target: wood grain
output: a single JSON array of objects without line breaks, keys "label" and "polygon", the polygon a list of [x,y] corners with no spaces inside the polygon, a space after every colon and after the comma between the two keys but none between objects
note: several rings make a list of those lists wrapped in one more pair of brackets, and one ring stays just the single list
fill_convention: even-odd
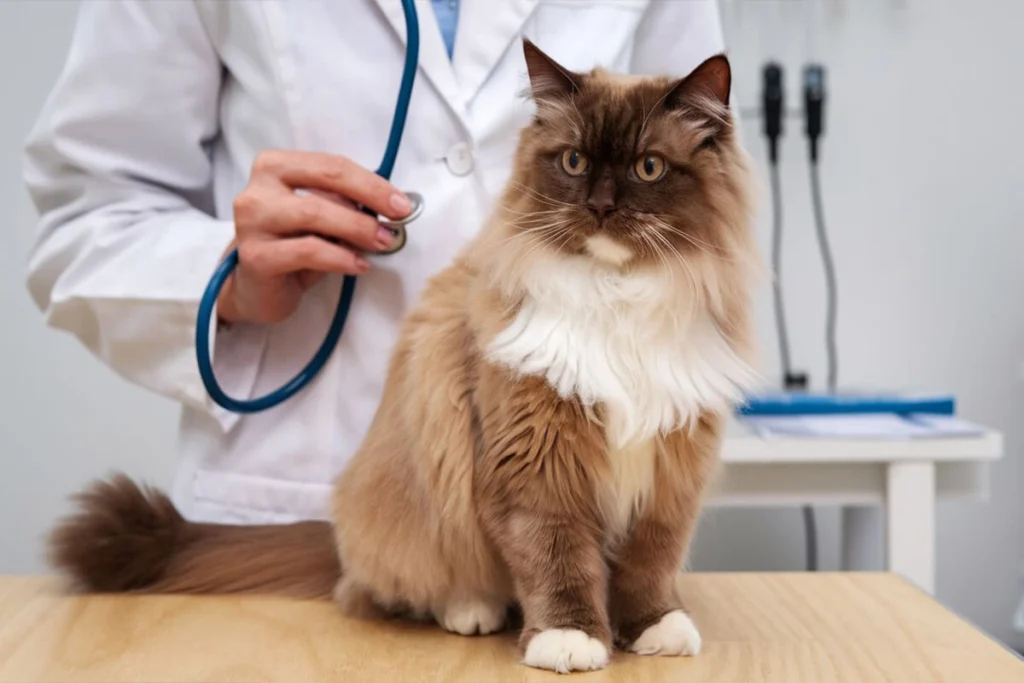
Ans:
[{"label": "wood grain", "polygon": [[[0,578],[0,680],[13,683],[42,682],[150,683],[221,682],[389,681],[518,682],[566,680],[519,664],[513,635],[468,638],[446,634],[432,626],[354,621],[341,617],[331,603],[297,602],[265,598],[90,596],[63,596],[57,583],[47,578]],[[1024,682],[1024,662],[903,580],[886,574],[698,574],[681,577],[681,589],[704,636],[704,651],[694,658],[652,658],[616,653],[608,670],[571,677],[594,682],[807,683],[884,682],[1001,683]]]}]

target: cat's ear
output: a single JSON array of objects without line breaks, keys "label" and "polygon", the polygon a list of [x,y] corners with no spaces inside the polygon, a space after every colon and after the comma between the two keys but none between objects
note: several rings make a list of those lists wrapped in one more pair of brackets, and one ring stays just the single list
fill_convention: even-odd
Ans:
[{"label": "cat's ear", "polygon": [[729,103],[732,77],[730,62],[724,54],[718,54],[707,59],[673,86],[666,98],[667,105],[671,108],[677,108],[701,98],[710,98],[715,102],[727,107]]},{"label": "cat's ear", "polygon": [[569,96],[579,89],[582,76],[562,66],[538,48],[534,43],[524,38],[523,46],[530,82],[530,94],[536,101],[560,98]]}]

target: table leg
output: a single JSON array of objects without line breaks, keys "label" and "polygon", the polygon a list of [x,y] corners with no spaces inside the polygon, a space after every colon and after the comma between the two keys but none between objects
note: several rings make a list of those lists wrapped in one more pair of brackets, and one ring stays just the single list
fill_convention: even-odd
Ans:
[{"label": "table leg", "polygon": [[841,547],[840,566],[843,571],[878,571],[885,566],[884,558],[883,539],[885,537],[880,506],[844,506],[841,511]]},{"label": "table leg", "polygon": [[887,566],[890,571],[903,575],[929,594],[934,593],[935,575],[935,516],[936,512],[935,467],[933,462],[896,462],[888,464],[886,487]]}]

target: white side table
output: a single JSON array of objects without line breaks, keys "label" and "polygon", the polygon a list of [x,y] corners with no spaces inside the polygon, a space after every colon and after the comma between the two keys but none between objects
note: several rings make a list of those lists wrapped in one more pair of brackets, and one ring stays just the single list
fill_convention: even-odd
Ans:
[{"label": "white side table", "polygon": [[911,580],[928,593],[935,592],[935,511],[937,498],[984,499],[988,493],[988,466],[1003,455],[1003,435],[991,430],[978,437],[922,439],[763,439],[737,420],[731,424],[723,450],[724,467],[708,505],[723,506],[779,506],[822,505],[861,506],[844,508],[844,564],[855,564],[865,537],[869,535],[870,515],[862,507],[883,505],[886,543],[886,568]]}]

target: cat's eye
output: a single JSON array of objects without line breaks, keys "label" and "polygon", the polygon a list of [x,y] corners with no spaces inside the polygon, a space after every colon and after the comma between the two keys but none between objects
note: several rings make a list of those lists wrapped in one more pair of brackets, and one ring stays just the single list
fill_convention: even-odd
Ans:
[{"label": "cat's eye", "polygon": [[667,166],[663,158],[657,155],[649,154],[640,157],[636,162],[634,168],[636,175],[641,181],[648,182],[653,182],[660,179],[665,173]]},{"label": "cat's eye", "polygon": [[577,150],[570,149],[564,151],[561,157],[561,164],[564,171],[572,176],[580,176],[585,173],[589,165],[588,159],[581,153]]}]

